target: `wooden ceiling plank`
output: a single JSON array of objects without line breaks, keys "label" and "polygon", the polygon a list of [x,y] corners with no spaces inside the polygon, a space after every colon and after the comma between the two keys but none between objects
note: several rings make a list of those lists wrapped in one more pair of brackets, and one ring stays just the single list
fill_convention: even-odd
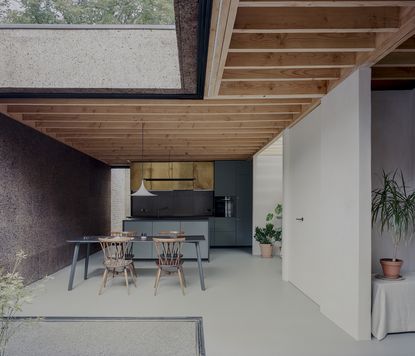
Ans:
[{"label": "wooden ceiling plank", "polygon": [[415,35],[415,7],[405,7],[400,9],[400,26],[398,30],[392,33],[384,34],[377,34],[376,39],[376,49],[369,53],[361,53],[356,56],[357,63],[355,67],[351,68],[343,69],[341,76],[338,80],[330,82],[328,89],[332,90],[355,71],[361,67],[370,67],[374,65],[411,37]]},{"label": "wooden ceiling plank", "polygon": [[340,68],[310,68],[306,69],[302,68],[300,69],[225,69],[222,81],[232,81],[245,80],[243,81],[251,80],[255,81],[262,80],[277,80],[281,81],[292,80],[332,80],[340,78]]},{"label": "wooden ceiling plank", "polygon": [[269,52],[265,53],[229,53],[226,63],[226,68],[235,69],[262,69],[285,68],[333,68],[352,67],[355,65],[356,57],[355,53],[343,53],[339,52],[327,53],[278,53]]},{"label": "wooden ceiling plank", "polygon": [[234,33],[231,40],[229,52],[337,52],[349,52],[370,51],[375,48],[375,33],[284,33],[280,34],[270,33]]},{"label": "wooden ceiling plank", "polygon": [[150,123],[156,123],[160,124],[167,123],[206,123],[239,122],[264,121],[284,121],[292,119],[292,115],[301,112],[303,104],[302,105],[277,112],[271,112],[258,114],[240,115],[242,114],[234,115],[215,116],[203,117],[197,116],[197,118],[190,116],[185,117],[181,116],[175,117],[171,116],[167,117],[160,117],[148,119],[142,119],[134,117],[123,117],[107,115],[103,116],[97,115],[74,115],[50,114],[23,114],[21,118],[25,121],[46,122],[54,121],[65,122],[80,122],[103,123],[115,122],[116,123],[136,123],[140,127],[142,122],[146,125]]},{"label": "wooden ceiling plank", "polygon": [[[219,130],[226,129],[262,128],[284,127],[284,122],[274,120],[276,121],[264,121],[238,122],[206,123],[194,123],[186,124],[182,123],[176,124],[166,124],[161,125],[157,124],[147,124],[145,127],[145,131],[155,130],[156,131],[179,130],[200,130],[215,129]],[[66,122],[56,121],[54,122],[36,122],[35,126],[39,128],[60,128],[83,129],[112,129],[116,130],[119,129],[123,130],[130,129],[141,130],[141,125],[121,123],[104,123],[96,122],[98,123],[80,122]],[[292,120],[287,120],[285,122],[289,122]]]},{"label": "wooden ceiling plank", "polygon": [[235,22],[234,33],[277,33],[308,32],[312,33],[327,32],[388,32],[396,30],[399,26],[399,7],[361,7],[357,8],[349,7],[334,8],[327,7],[311,8],[313,7],[295,8],[284,7],[280,8],[245,8],[241,7],[238,11]]},{"label": "wooden ceiling plank", "polygon": [[150,106],[160,107],[173,106],[179,107],[188,106],[196,107],[201,106],[220,106],[251,105],[259,106],[266,105],[273,105],[304,104],[309,102],[298,101],[294,99],[290,100],[270,99],[255,99],[242,101],[235,99],[217,99],[191,100],[161,100],[139,99],[75,99],[69,98],[65,99],[49,98],[0,98],[0,105],[22,105],[61,106],[74,106],[78,107],[91,106],[141,106],[139,107]]},{"label": "wooden ceiling plank", "polygon": [[50,106],[34,105],[30,106],[20,105],[8,105],[8,112],[12,113],[33,114],[67,114],[71,115],[75,114],[80,115],[84,114],[105,116],[106,115],[129,116],[134,115],[141,118],[166,117],[173,115],[175,118],[190,115],[194,117],[201,116],[208,116],[232,114],[242,114],[265,113],[272,112],[287,111],[291,109],[298,110],[298,105],[290,106],[286,105],[272,106],[274,105],[264,106],[255,106],[245,105],[217,107],[178,108],[181,110],[174,107],[164,109],[156,108],[146,109],[138,107],[84,107]]},{"label": "wooden ceiling plank", "polygon": [[262,81],[255,82],[249,81],[239,81],[235,82],[223,82],[220,91],[220,95],[259,95],[257,96],[274,95],[316,95],[321,96],[325,94],[327,90],[327,85],[326,81],[305,81],[301,82],[297,81],[276,82],[268,81],[270,82]]}]

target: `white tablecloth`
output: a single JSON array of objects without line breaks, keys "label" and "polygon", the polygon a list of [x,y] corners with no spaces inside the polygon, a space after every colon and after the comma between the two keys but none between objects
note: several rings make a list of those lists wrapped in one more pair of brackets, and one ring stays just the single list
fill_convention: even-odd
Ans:
[{"label": "white tablecloth", "polygon": [[380,340],[384,338],[389,333],[415,331],[415,272],[404,275],[405,280],[399,281],[390,281],[373,278],[372,283],[372,332],[373,336]]}]

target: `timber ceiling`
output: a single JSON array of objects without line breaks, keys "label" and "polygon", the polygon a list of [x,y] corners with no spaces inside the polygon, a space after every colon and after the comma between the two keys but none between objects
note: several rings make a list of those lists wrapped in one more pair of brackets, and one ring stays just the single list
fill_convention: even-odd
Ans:
[{"label": "timber ceiling", "polygon": [[372,69],[372,90],[407,90],[415,88],[415,35],[406,41],[396,49],[379,61]]},{"label": "timber ceiling", "polygon": [[337,1],[213,0],[204,100],[84,99],[0,99],[0,110],[7,115],[85,153],[114,166],[141,160],[141,129],[144,131],[144,161],[247,159],[280,136],[282,131],[302,118],[319,104],[321,98],[359,67],[379,64],[373,70],[385,70],[381,60],[388,61],[387,55],[403,57],[409,52],[392,52],[415,34],[415,1]]}]

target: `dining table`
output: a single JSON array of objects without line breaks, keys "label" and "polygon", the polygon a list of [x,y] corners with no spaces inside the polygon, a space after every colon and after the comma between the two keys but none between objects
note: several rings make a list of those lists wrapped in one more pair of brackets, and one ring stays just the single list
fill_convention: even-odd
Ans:
[{"label": "dining table", "polygon": [[[84,280],[88,279],[88,270],[90,253],[92,244],[100,244],[99,238],[111,238],[111,236],[101,235],[95,235],[93,236],[85,236],[78,238],[67,240],[68,243],[74,244],[74,249],[68,284],[68,291],[72,290],[80,248],[81,244],[86,247],[86,251],[84,265]],[[200,248],[200,242],[205,241],[205,237],[202,235],[185,235],[180,237],[185,237],[184,243],[193,244],[195,247],[201,290],[205,290],[204,274],[203,269]],[[145,236],[145,237],[137,235],[138,236],[131,236],[131,243],[146,243],[153,241],[153,238],[166,238],[172,236]]]}]

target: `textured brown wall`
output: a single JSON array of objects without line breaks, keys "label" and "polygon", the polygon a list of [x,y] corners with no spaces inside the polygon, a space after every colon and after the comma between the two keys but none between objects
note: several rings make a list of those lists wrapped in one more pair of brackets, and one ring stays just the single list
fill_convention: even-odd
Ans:
[{"label": "textured brown wall", "polygon": [[7,117],[0,115],[0,266],[9,267],[17,250],[22,249],[29,255],[21,269],[27,282],[32,282],[56,271],[71,263],[73,248],[65,240],[88,234],[107,233],[110,229],[110,167],[52,139]]}]

